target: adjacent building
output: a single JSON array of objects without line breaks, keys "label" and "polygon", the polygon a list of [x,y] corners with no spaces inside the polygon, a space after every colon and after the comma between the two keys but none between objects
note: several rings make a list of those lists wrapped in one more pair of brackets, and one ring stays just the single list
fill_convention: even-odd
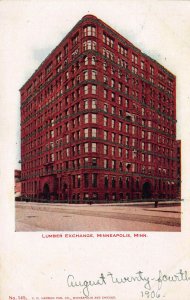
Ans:
[{"label": "adjacent building", "polygon": [[15,184],[14,189],[15,197],[20,197],[21,195],[21,170],[14,170],[14,180]]},{"label": "adjacent building", "polygon": [[180,199],[181,199],[181,140],[177,140],[177,151],[176,155],[177,159],[177,198]]},{"label": "adjacent building", "polygon": [[91,200],[99,202],[120,201],[130,199],[155,198],[177,198],[176,117],[176,77],[165,68],[145,54],[139,49],[109,26],[93,15],[86,15],[81,19],[61,42],[42,63],[20,90],[21,98],[21,150],[22,172],[22,193],[32,198],[44,198],[52,200],[58,199],[64,202],[81,203]]}]

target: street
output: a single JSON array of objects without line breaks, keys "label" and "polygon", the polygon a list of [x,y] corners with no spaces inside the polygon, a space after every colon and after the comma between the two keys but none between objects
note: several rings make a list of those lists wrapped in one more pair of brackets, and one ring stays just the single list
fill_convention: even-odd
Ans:
[{"label": "street", "polygon": [[92,205],[82,204],[83,205],[69,204],[49,204],[21,202],[16,202],[16,214],[15,227],[16,231],[167,231],[176,232],[181,230],[181,209],[180,205],[176,206],[167,205],[160,205],[157,209],[150,205],[141,204],[136,206],[128,205],[100,205],[96,204]]}]

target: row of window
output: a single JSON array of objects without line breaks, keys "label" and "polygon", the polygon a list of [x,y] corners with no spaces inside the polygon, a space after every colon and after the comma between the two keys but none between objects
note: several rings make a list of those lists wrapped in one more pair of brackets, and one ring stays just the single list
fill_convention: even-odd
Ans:
[{"label": "row of window", "polygon": [[[99,115],[99,117],[97,113],[87,113],[80,117],[80,115],[65,123],[65,129],[63,127],[60,133],[64,131],[62,130],[70,130],[83,123],[97,123],[101,122],[102,125],[111,127],[112,128],[118,128],[118,130],[125,132],[129,132],[129,128],[132,127],[132,133],[135,134],[137,126],[127,124],[124,122],[119,121],[106,116]],[[57,115],[55,119],[49,119],[50,115],[46,112],[42,117],[37,119],[25,127],[22,136],[22,138],[24,133],[26,139],[28,133],[35,133],[40,130],[39,124],[44,124],[45,126],[41,126],[41,130],[42,130],[48,127],[53,127],[64,119],[62,114]],[[151,128],[155,128],[161,131],[163,131],[167,134],[174,134],[176,128],[169,126],[169,121],[165,120],[158,115],[158,118],[153,125],[152,120],[148,120],[142,119],[143,120],[138,119],[138,123],[144,127]],[[95,99],[90,100],[85,98],[83,109],[97,109],[97,100]],[[64,115],[69,117],[76,113],[80,111],[80,105],[78,104],[64,111]],[[135,120],[135,115],[131,114],[126,111],[125,113],[126,121],[130,122]],[[116,116],[116,107],[111,106],[111,114]],[[105,113],[108,113],[108,104],[105,103],[103,109]],[[119,116],[124,117],[124,111],[122,108],[119,112]],[[145,111],[142,107],[142,116],[145,116]],[[128,103],[126,99],[127,106]],[[32,137],[30,135],[30,140]]]},{"label": "row of window", "polygon": [[[95,41],[90,40],[83,42],[83,46],[84,50],[96,50],[97,46]],[[112,60],[114,60],[114,54],[109,50],[105,48],[103,48],[103,55],[111,59]],[[124,60],[120,58],[118,58],[118,64],[125,68],[129,67],[128,66],[128,63]],[[31,84],[29,88],[27,90],[27,94],[29,95],[37,85],[37,79],[34,80],[34,85]],[[45,68],[46,75],[50,74],[53,68],[53,64],[52,62]],[[171,79],[167,79],[167,82],[170,88],[173,88],[174,83]],[[136,74],[138,73],[138,67],[133,65],[132,68],[132,72]],[[162,80],[165,84],[166,82],[163,78],[163,74],[159,72],[158,75],[158,79]],[[150,65],[150,72],[151,76],[155,76],[154,75],[154,67]],[[133,53],[132,58],[132,60],[135,64],[137,61],[137,57]],[[165,89],[165,86],[161,83],[159,81],[159,88],[164,89]],[[145,62],[141,61],[141,70],[145,69],[144,63]],[[57,69],[57,73],[59,73],[62,69],[62,65],[60,65]],[[84,61],[86,66],[88,63],[88,57],[87,58],[86,56]],[[153,77],[150,77],[149,79],[153,84],[154,80]],[[73,54],[74,56],[79,53],[77,49]],[[93,66],[95,63],[95,59],[93,56],[92,62]],[[42,80],[42,75],[40,75],[40,79],[39,82],[43,81]],[[58,55],[58,61],[60,61],[60,55]],[[170,89],[167,90],[171,92],[169,93],[172,93]],[[144,73],[142,73],[143,78],[144,77]]]},{"label": "row of window", "polygon": [[[128,145],[129,138],[122,134],[116,134],[115,132],[111,132],[106,130],[101,130],[97,128],[84,128],[83,133],[84,138],[91,137],[101,137],[101,136],[106,140],[108,140],[108,136],[110,138],[112,142],[116,142],[116,139],[119,143],[123,143]],[[141,137],[144,138],[146,137],[148,140],[152,138],[152,133],[148,131],[149,132],[145,132],[144,129],[141,133]],[[76,140],[76,138],[75,133],[74,133],[70,135],[70,139],[68,134],[66,134],[65,140],[67,144],[70,141]],[[54,138],[54,130],[50,130],[49,132],[46,132],[46,141],[50,138]],[[136,133],[137,129],[134,125],[131,128],[131,132],[134,136]],[[108,126],[108,118],[104,116],[104,126]],[[115,124],[117,123],[113,119],[111,125],[113,129],[116,129]],[[129,126],[127,123],[125,127],[126,129],[126,133],[130,132],[129,131]],[[158,141],[161,142],[162,140],[160,136],[158,136]],[[92,123],[96,123],[96,119],[92,119]],[[121,124],[119,121],[119,125],[120,125],[118,129],[121,131]],[[79,136],[76,137],[78,138],[82,137],[81,136],[79,132]],[[86,123],[88,123],[88,119],[86,119]]]},{"label": "row of window", "polygon": [[[38,176],[42,176],[50,174],[54,174],[64,172],[67,170],[71,171],[81,169],[79,168],[84,168],[86,167],[80,163],[80,159],[77,159],[75,165],[73,161],[71,166],[68,161],[67,161],[61,164],[51,165],[49,165],[49,160],[47,163],[45,168],[37,167],[33,165],[33,168],[32,165],[34,163],[26,163],[22,171],[22,178],[25,179],[34,177]],[[119,164],[118,168],[115,168],[114,163],[113,161],[113,167],[109,169],[109,172],[110,171],[118,172],[133,173],[150,174],[154,176],[171,177],[173,178],[176,177],[176,170],[174,167],[162,168],[160,167],[158,168],[151,165],[144,165],[137,163],[129,163],[125,165],[124,163],[119,163]],[[108,168],[104,168],[106,171]],[[89,167],[85,168],[89,169]]]},{"label": "row of window", "polygon": [[[45,98],[47,102],[46,96],[47,97],[53,93],[54,87],[52,84],[51,86],[47,87],[47,88],[43,94],[41,93],[38,98],[35,98],[33,102],[32,102],[24,108],[24,111],[29,111],[33,108],[31,107],[34,106],[39,103]],[[165,95],[163,95],[163,98],[161,93],[158,93],[158,95],[155,94],[155,89],[154,91],[151,87],[150,89],[150,93],[148,89],[143,86],[145,85],[143,82],[142,87],[142,91],[143,95],[144,95],[146,91],[146,95],[144,96],[142,97],[146,98],[145,96],[147,96],[147,91],[148,93],[148,97],[149,95],[153,98],[158,97],[159,103],[159,105],[162,105],[162,101],[167,102],[169,106],[170,102],[168,98],[166,99]],[[129,87],[125,85],[125,91],[123,85],[120,81],[119,83],[118,81],[117,86],[118,91],[121,91],[126,93],[129,94]],[[80,96],[80,89],[76,89],[78,90],[72,92],[72,101],[76,100],[76,97]],[[80,82],[80,75],[77,75],[76,80],[74,77],[71,82],[73,87],[74,86],[79,82]],[[90,76],[91,79],[95,79],[97,76],[97,72],[96,70],[92,70]],[[109,83],[111,87],[115,88],[116,84],[115,79],[112,78]],[[84,70],[84,75],[86,79],[89,78],[89,74],[87,70]],[[108,78],[105,74],[103,79],[106,84],[108,83]],[[64,94],[63,93],[63,89],[59,90],[61,91],[57,91],[57,96]],[[65,87],[66,92],[71,86],[67,83]],[[54,97],[51,99],[49,99],[49,102],[53,101]],[[128,78],[126,78],[126,82],[128,82]],[[144,103],[146,99],[142,100]],[[97,88],[93,87],[93,90]],[[151,106],[155,106],[152,103]],[[59,82],[61,80],[61,76],[60,78]],[[133,84],[133,88],[135,88]],[[134,92],[132,89],[130,90]],[[135,80],[134,77],[133,80]],[[68,96],[65,97],[68,98]],[[152,101],[151,98],[150,101]],[[139,88],[139,83],[138,86]],[[171,104],[170,107],[171,109]]]},{"label": "row of window", "polygon": [[[62,169],[62,167],[76,169],[82,167],[88,167],[86,168],[97,167],[107,169],[112,169],[120,171],[128,171],[134,167],[131,168],[131,162],[129,163],[132,159],[138,159],[138,163],[142,162],[148,164],[154,160],[157,171],[161,174],[161,173],[165,174],[169,174],[169,169],[167,168],[172,168],[176,165],[174,161],[170,159],[163,158],[157,157],[153,159],[153,155],[141,153],[137,155],[137,151],[131,151],[127,150],[122,152],[127,156],[123,157],[121,161],[117,161],[114,159],[110,159],[104,158],[102,161],[100,158],[94,157],[90,158],[90,157],[79,158],[65,162],[66,157],[62,156],[65,152],[61,150],[49,155],[47,153],[46,156],[26,162],[23,157],[23,171],[28,169],[32,169],[36,167],[41,166],[45,163],[47,163],[51,160],[56,162],[63,161],[57,165],[51,166],[55,169],[59,170],[59,168]],[[79,144],[70,150],[70,152],[74,157],[81,153],[81,148]],[[120,147],[118,151],[119,154],[122,150]],[[130,161],[128,159],[130,151]],[[113,155],[115,159],[116,155]]]},{"label": "row of window", "polygon": [[[125,161],[129,159],[138,159],[140,163],[140,161],[152,161],[152,157],[154,157],[155,163],[159,166],[166,166],[170,165],[174,166],[176,163],[173,158],[173,154],[172,150],[167,150],[167,154],[160,150],[156,145],[154,149],[155,154],[142,152],[138,150],[131,150],[123,148],[105,144],[98,144],[95,142],[92,143],[88,142],[80,144],[67,148],[63,148],[57,149],[52,153],[52,161],[64,161],[69,158],[71,159],[76,156],[80,156],[79,160],[81,159],[81,155],[83,155],[86,153],[91,155],[93,153],[101,153],[106,160],[105,156],[111,155],[113,160],[115,156],[116,157],[121,157],[121,159]],[[42,165],[42,159],[43,157],[45,162],[45,158],[44,154],[48,149],[48,151],[52,149],[51,147],[49,148],[44,147],[44,152],[41,146],[40,151],[36,150],[31,151],[27,152],[26,149],[22,159],[23,164],[28,163],[38,162]],[[48,162],[50,154],[46,154],[46,162]],[[162,156],[158,155],[162,153]]]}]

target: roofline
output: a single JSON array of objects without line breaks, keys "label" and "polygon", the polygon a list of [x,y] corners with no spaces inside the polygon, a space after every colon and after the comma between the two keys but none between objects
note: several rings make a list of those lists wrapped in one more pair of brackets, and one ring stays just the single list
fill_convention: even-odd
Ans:
[{"label": "roofline", "polygon": [[91,19],[92,19],[96,22],[101,24],[110,29],[114,34],[118,35],[122,39],[124,43],[127,43],[127,46],[130,47],[134,48],[137,51],[141,53],[142,53],[143,56],[147,57],[152,61],[158,65],[162,69],[170,75],[176,78],[176,76],[171,72],[163,66],[157,61],[145,53],[144,53],[137,47],[132,43],[124,37],[118,32],[110,26],[100,19],[99,20],[96,16],[90,14],[84,15],[66,35],[59,43],[46,57],[40,64],[36,70],[33,73],[22,86],[19,90],[20,92],[25,86],[39,70],[45,62],[46,62],[53,52],[55,52],[58,47],[69,37],[79,24],[86,20]]}]

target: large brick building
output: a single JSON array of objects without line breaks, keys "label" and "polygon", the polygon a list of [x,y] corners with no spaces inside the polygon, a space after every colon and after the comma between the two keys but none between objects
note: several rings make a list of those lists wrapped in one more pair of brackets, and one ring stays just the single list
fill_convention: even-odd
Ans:
[{"label": "large brick building", "polygon": [[22,172],[22,194],[37,198],[46,198],[79,203],[91,199],[95,201],[117,201],[129,199],[154,198],[176,198],[177,189],[176,134],[176,79],[174,75],[150,57],[143,53],[130,42],[102,21],[91,15],[85,15],[43,62],[21,89],[21,150]]}]

